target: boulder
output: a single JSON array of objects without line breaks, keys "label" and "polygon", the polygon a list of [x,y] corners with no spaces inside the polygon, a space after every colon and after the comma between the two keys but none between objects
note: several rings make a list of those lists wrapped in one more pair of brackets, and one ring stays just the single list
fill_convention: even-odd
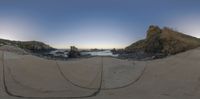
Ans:
[{"label": "boulder", "polygon": [[76,46],[72,46],[71,45],[70,50],[68,54],[68,57],[71,58],[75,58],[80,57],[80,53],[78,49],[79,48],[74,47]]}]

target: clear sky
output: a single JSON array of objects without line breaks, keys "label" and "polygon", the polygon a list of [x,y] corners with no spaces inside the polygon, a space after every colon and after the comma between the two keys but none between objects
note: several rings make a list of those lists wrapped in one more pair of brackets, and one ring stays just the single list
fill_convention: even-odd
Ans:
[{"label": "clear sky", "polygon": [[69,46],[74,45],[80,48],[122,48],[140,39],[145,38],[147,27],[152,24],[155,25],[159,25],[160,27],[167,26],[179,31],[193,36],[200,37],[200,0],[0,0],[0,38],[15,40],[36,40],[44,42],[54,47],[59,48],[69,48]]}]

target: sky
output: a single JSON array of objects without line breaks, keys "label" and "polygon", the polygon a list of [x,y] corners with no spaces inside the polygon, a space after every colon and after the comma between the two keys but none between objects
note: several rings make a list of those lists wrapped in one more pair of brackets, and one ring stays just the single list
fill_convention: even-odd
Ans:
[{"label": "sky", "polygon": [[184,33],[190,35],[200,38],[200,0],[0,0],[0,38],[13,40],[28,41],[32,40],[41,41],[46,43],[56,48],[68,48],[73,45],[79,48],[123,48],[138,40],[145,38],[147,29],[148,29],[149,25],[157,25],[161,27],[167,26],[176,30]]}]

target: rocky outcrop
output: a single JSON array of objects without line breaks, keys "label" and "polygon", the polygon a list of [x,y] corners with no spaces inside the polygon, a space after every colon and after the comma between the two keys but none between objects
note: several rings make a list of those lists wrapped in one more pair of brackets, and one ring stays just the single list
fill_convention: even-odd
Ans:
[{"label": "rocky outcrop", "polygon": [[136,42],[125,48],[125,52],[130,53],[142,51],[144,52],[145,49],[144,49],[146,45],[146,40],[144,39],[145,40],[140,40]]},{"label": "rocky outcrop", "polygon": [[147,35],[145,43],[146,43],[145,46],[146,47],[145,50],[147,52],[156,53],[160,53],[163,47],[161,38],[160,38],[162,31],[158,26],[150,26],[147,32]]},{"label": "rocky outcrop", "polygon": [[68,52],[68,57],[71,58],[75,58],[80,57],[80,53],[78,49],[79,48],[74,47],[76,46],[71,46],[69,53]]},{"label": "rocky outcrop", "polygon": [[34,41],[9,41],[11,40],[0,39],[0,46],[6,45],[15,46],[26,50],[33,51],[33,52],[42,51],[52,50],[55,49],[50,46],[42,42]]},{"label": "rocky outcrop", "polygon": [[200,46],[200,39],[175,31],[172,29],[165,27],[162,29],[161,29],[157,26],[151,25],[148,30],[147,33],[146,39],[138,41],[139,42],[134,43],[131,45],[125,48],[125,51],[130,53],[139,51],[143,51],[147,53],[162,53],[167,55],[170,54],[175,54],[181,52],[198,47]]},{"label": "rocky outcrop", "polygon": [[18,44],[17,44],[20,48],[27,49],[33,51],[46,51],[54,49],[48,45],[43,43],[44,42],[32,41],[28,41],[26,42],[18,42]]}]

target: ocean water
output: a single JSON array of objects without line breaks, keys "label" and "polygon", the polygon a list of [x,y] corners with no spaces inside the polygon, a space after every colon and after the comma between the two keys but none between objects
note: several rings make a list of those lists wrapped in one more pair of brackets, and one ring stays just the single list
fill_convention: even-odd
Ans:
[{"label": "ocean water", "polygon": [[[108,56],[117,57],[118,55],[117,54],[113,54],[110,50],[106,50],[102,51],[93,51],[81,52],[81,55],[85,55],[98,56]],[[55,56],[69,57],[68,56],[67,54],[69,53],[64,50],[54,50],[56,51],[52,51],[48,54],[51,54]],[[58,53],[59,52],[61,53]]]},{"label": "ocean water", "polygon": [[85,55],[90,54],[92,56],[108,56],[117,57],[118,55],[117,54],[113,54],[110,50],[107,50],[103,51],[93,51],[85,52],[81,52],[82,55]]},{"label": "ocean water", "polygon": [[[55,56],[57,56],[68,57],[68,52],[65,52],[67,51],[63,49],[59,49],[57,50],[52,51],[48,54],[51,54]],[[57,53],[60,52],[62,53]]]}]

